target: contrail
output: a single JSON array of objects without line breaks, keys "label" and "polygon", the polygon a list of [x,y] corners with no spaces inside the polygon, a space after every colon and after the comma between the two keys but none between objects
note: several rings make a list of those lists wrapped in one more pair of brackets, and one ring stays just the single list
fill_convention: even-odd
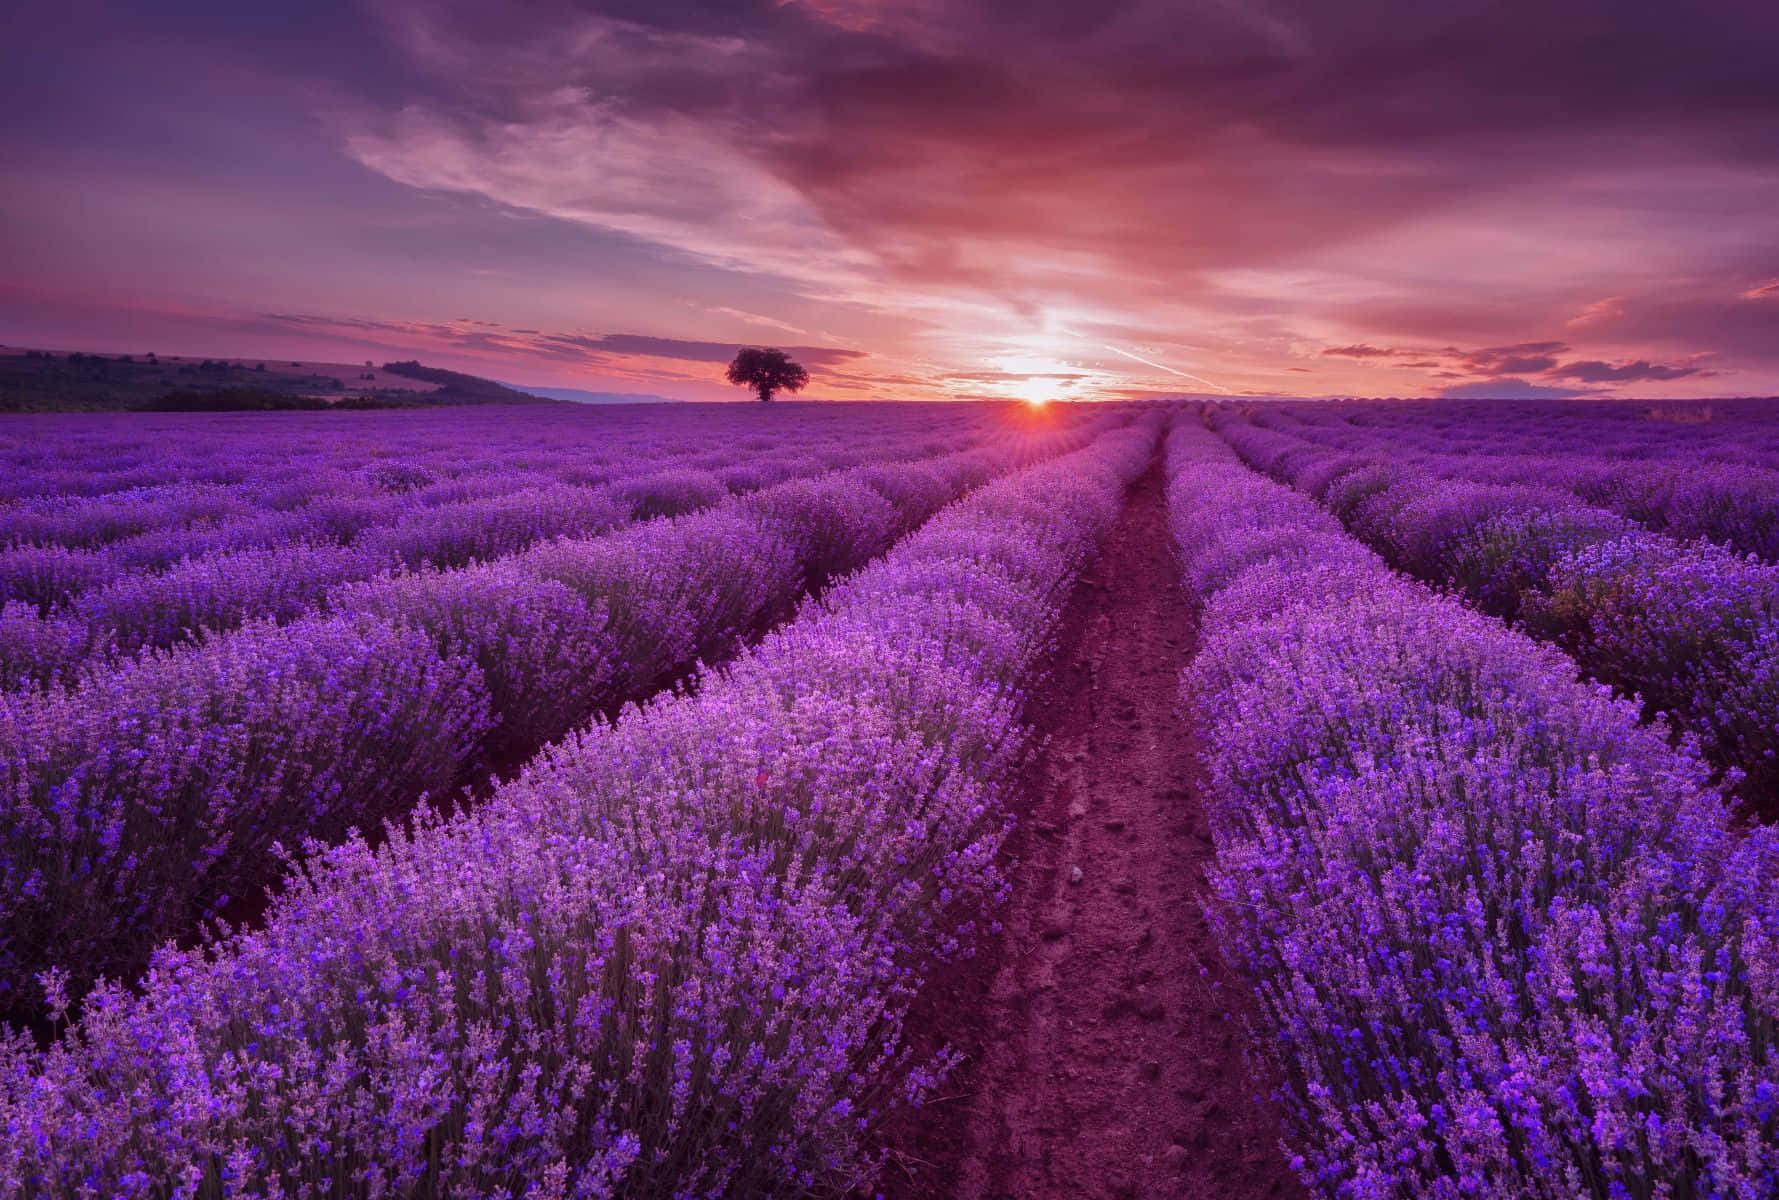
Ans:
[{"label": "contrail", "polygon": [[1234,394],[1231,390],[1210,380],[1162,364],[1110,345],[1105,345],[1104,348],[1112,352],[1157,369],[1201,383],[1227,394]]}]

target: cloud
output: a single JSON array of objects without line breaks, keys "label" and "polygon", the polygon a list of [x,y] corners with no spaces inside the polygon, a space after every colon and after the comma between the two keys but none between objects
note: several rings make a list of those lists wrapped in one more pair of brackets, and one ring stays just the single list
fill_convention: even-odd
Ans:
[{"label": "cloud", "polygon": [[[743,344],[711,342],[623,333],[592,335],[559,333],[542,335],[539,340],[540,347],[564,346],[599,354],[677,359],[707,363],[729,363]],[[864,352],[850,349],[803,346],[783,347],[791,356],[809,366],[823,366],[867,357]]]},{"label": "cloud", "polygon": [[1576,361],[1563,364],[1547,373],[1553,378],[1567,378],[1591,383],[1672,380],[1707,374],[1702,368],[1695,366],[1672,366],[1641,361],[1629,362],[1616,365],[1601,361]]},{"label": "cloud", "polygon": [[1408,352],[1390,348],[1382,348],[1366,344],[1355,344],[1325,348],[1321,352],[1323,357],[1340,357],[1358,359],[1392,358],[1405,356]]},{"label": "cloud", "polygon": [[1525,355],[1499,358],[1491,361],[1486,368],[1478,368],[1489,374],[1504,375],[1543,372],[1557,365],[1557,359],[1547,355]]},{"label": "cloud", "polygon": [[481,195],[507,206],[624,234],[725,269],[775,274],[818,292],[830,291],[856,277],[867,261],[832,233],[798,190],[737,149],[735,133],[717,122],[698,122],[671,111],[638,113],[614,100],[596,100],[573,88],[529,100],[522,118],[490,122],[412,107],[348,136],[346,151],[364,166],[411,187]]},{"label": "cloud", "polygon": [[1580,312],[1566,321],[1565,325],[1570,328],[1593,326],[1609,323],[1625,314],[1625,297],[1613,296],[1594,300],[1585,305]]},{"label": "cloud", "polygon": [[[1559,357],[1572,350],[1568,342],[1557,340],[1536,340],[1469,349],[1446,347],[1430,357],[1428,351],[1373,346],[1365,343],[1324,349],[1323,356],[1345,357],[1407,368],[1431,370],[1435,378],[1467,381],[1444,389],[1441,394],[1484,396],[1511,394],[1553,396],[1574,391],[1553,382],[1567,380],[1591,384],[1664,382],[1692,378],[1709,378],[1718,374],[1690,360],[1672,364],[1638,360],[1614,363],[1603,360],[1575,359],[1564,361]],[[1529,381],[1525,376],[1535,376],[1550,383]]]},{"label": "cloud", "polygon": [[[1251,6],[1133,0],[1088,8],[1068,1],[788,0],[736,5],[624,2],[509,9],[470,2],[449,7],[386,2],[397,44],[465,81],[457,104],[422,103],[362,118],[346,144],[359,162],[403,184],[482,196],[517,210],[610,230],[737,272],[772,275],[810,296],[919,315],[929,351],[974,337],[978,354],[1049,309],[1091,307],[1133,320],[1172,309],[1219,379],[1255,342],[1224,330],[1244,307],[1291,324],[1410,287],[1401,304],[1426,306],[1434,265],[1418,271],[1414,255],[1468,255],[1442,283],[1461,289],[1470,264],[1517,269],[1517,296],[1507,304],[1477,292],[1498,325],[1607,322],[1611,302],[1571,299],[1554,264],[1586,237],[1503,209],[1553,183],[1595,191],[1572,202],[1619,261],[1645,231],[1609,228],[1615,220],[1643,221],[1650,204],[1639,171],[1685,180],[1689,124],[1732,144],[1779,117],[1779,91],[1765,66],[1775,23],[1745,12],[1717,27],[1652,13],[1606,37],[1583,0],[1447,6],[1410,13],[1382,0],[1357,0],[1338,12],[1301,0]],[[1364,336],[1324,352],[1329,358],[1427,360]],[[1525,352],[1470,364],[1479,374],[1537,373],[1552,352]],[[1419,222],[1435,222],[1426,245],[1367,255],[1363,268],[1343,259],[1348,247],[1404,241]],[[1325,294],[1292,290],[1283,277],[1330,261]],[[1752,204],[1728,220],[1771,230],[1774,220]],[[1261,285],[1238,297],[1226,285],[1236,272]],[[1485,243],[1500,230],[1523,241],[1509,252]],[[1399,336],[1412,330],[1382,323],[1353,332]]]},{"label": "cloud", "polygon": [[[262,326],[324,331],[360,338],[369,338],[393,348],[430,346],[454,350],[568,361],[607,368],[623,365],[639,368],[638,360],[670,360],[714,366],[729,363],[743,344],[710,342],[628,333],[584,334],[506,328],[492,322],[465,319],[441,323],[396,321],[361,317],[335,317],[311,314],[271,313],[258,318]],[[791,356],[816,372],[868,358],[864,351],[834,347],[784,346]]]},{"label": "cloud", "polygon": [[1562,399],[1585,394],[1572,388],[1534,383],[1521,379],[1504,378],[1452,385],[1440,389],[1439,395],[1450,398],[1512,399]]},{"label": "cloud", "polygon": [[1553,355],[1569,350],[1567,343],[1556,341],[1535,341],[1483,348],[1459,355],[1458,361],[1462,369],[1479,374],[1502,376],[1542,372],[1556,366],[1558,361]]},{"label": "cloud", "polygon": [[977,371],[948,373],[944,378],[970,383],[1015,383],[1046,380],[1052,380],[1073,382],[1093,378],[1090,374],[1078,372],[1033,372]]},{"label": "cloud", "polygon": [[1414,369],[1456,369],[1463,373],[1497,376],[1517,375],[1547,371],[1559,364],[1555,354],[1568,350],[1568,344],[1557,341],[1530,341],[1482,348],[1467,351],[1451,346],[1438,349],[1383,347],[1363,343],[1325,348],[1321,352],[1322,356],[1369,361],[1385,361],[1388,365]]},{"label": "cloud", "polygon": [[782,331],[801,336],[808,336],[807,330],[790,323],[771,317],[726,306],[708,306],[707,311],[723,316],[727,316],[746,323]]},{"label": "cloud", "polygon": [[1755,285],[1740,293],[1741,298],[1747,300],[1760,300],[1779,296],[1779,279],[1772,279]]}]

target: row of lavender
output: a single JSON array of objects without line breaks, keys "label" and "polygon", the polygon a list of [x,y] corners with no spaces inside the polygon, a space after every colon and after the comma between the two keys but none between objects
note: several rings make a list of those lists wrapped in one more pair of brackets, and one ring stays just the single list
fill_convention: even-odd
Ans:
[{"label": "row of lavender", "polygon": [[1398,568],[1460,592],[1484,611],[1522,624],[1532,634],[1559,644],[1593,677],[1642,698],[1650,714],[1667,714],[1681,730],[1694,734],[1712,763],[1746,776],[1735,786],[1762,812],[1779,812],[1779,569],[1707,542],[1679,542],[1555,489],[1478,483],[1441,476],[1411,463],[1347,453],[1220,413],[1217,428],[1247,462],[1315,497]]},{"label": "row of lavender", "polygon": [[457,571],[399,575],[338,590],[327,613],[281,627],[262,621],[194,646],[91,673],[76,686],[0,696],[0,1008],[14,1017],[42,1010],[37,974],[55,967],[80,991],[100,974],[131,974],[164,938],[189,936],[208,915],[231,912],[231,898],[252,898],[279,873],[276,846],[339,839],[504,764],[514,764],[590,716],[643,696],[781,618],[805,591],[867,560],[964,491],[1034,458],[1070,450],[1108,417],[1051,435],[1002,439],[978,450],[782,483],[688,516],[653,522],[592,539],[558,539],[514,557]]},{"label": "row of lavender", "polygon": [[[107,498],[126,506],[136,496],[175,486],[249,495],[261,505],[280,508],[359,487],[406,492],[434,504],[559,483],[598,487],[668,445],[694,452],[696,469],[741,472],[748,461],[784,448],[783,422],[742,406],[552,406],[528,408],[455,408],[428,412],[162,415],[100,414],[13,417],[0,428],[0,512],[44,516],[73,509],[94,516],[95,526],[80,542],[105,539],[103,508],[81,498]],[[889,405],[850,405],[839,411],[792,404],[799,440],[810,448],[854,444],[861,428],[907,435],[912,424],[940,433],[981,420],[965,409],[911,414]]]},{"label": "row of lavender", "polygon": [[1779,1191],[1779,835],[1764,827],[1740,837],[1702,764],[1602,688],[1578,681],[1573,663],[1490,619],[1399,577],[1309,499],[1251,472],[1206,430],[1184,423],[1169,438],[1170,518],[1188,592],[1201,611],[1200,652],[1182,681],[1183,697],[1208,746],[1217,928],[1225,952],[1257,984],[1265,1046],[1278,1065],[1296,1164],[1319,1195],[1356,1198],[1561,1197],[1765,1197]]},{"label": "row of lavender", "polygon": [[[987,414],[982,409],[920,421],[872,408],[848,422],[811,415],[787,438],[783,424],[744,419],[714,405],[655,411],[653,424],[564,405],[563,409],[510,411],[503,425],[453,414],[404,414],[405,424],[360,425],[361,414],[267,418],[264,427],[209,427],[204,418],[177,418],[186,425],[130,429],[128,459],[151,465],[163,482],[85,495],[66,468],[39,477],[66,489],[0,506],[0,544],[107,550],[107,557],[74,557],[86,571],[151,569],[216,548],[251,548],[299,539],[348,541],[369,529],[408,522],[410,532],[389,547],[411,555],[425,553],[426,514],[440,508],[456,508],[455,526],[474,526],[483,507],[513,496],[573,498],[577,490],[600,489],[669,466],[700,474],[701,486],[740,491],[773,482],[778,459],[787,454],[829,456],[828,469],[851,465],[871,434],[902,439],[926,429],[942,437],[982,431]],[[64,455],[83,446],[81,418],[63,416],[40,431]],[[91,583],[81,575],[70,581],[76,588]],[[434,555],[457,551],[447,542]]]},{"label": "row of lavender", "polygon": [[[508,556],[555,537],[589,536],[642,519],[693,512],[728,499],[733,493],[710,474],[673,466],[671,460],[634,465],[632,477],[599,489],[561,485],[432,509],[402,518],[393,525],[359,530],[347,544],[304,540],[189,557],[161,570],[129,572],[70,597],[46,612],[22,602],[0,607],[0,687],[42,686],[76,678],[94,662],[124,660],[147,649],[168,649],[261,617],[284,623],[323,608],[348,584],[417,569],[449,569]],[[974,435],[907,447],[899,438],[781,455],[769,463],[771,480],[779,482],[883,458],[886,445],[899,455],[952,451],[982,438]],[[57,547],[29,547],[13,550],[11,562],[37,579],[65,586],[71,555]],[[753,477],[733,495],[753,491]]]},{"label": "row of lavender", "polygon": [[1342,403],[1340,407],[1353,413],[1354,423],[1388,430],[1404,423],[1439,433],[1462,453],[1494,453],[1501,435],[1552,454],[1589,453],[1610,445],[1615,456],[1642,461],[1687,464],[1725,463],[1768,468],[1779,468],[1779,432],[1772,420],[1774,400],[1654,401],[1563,401],[1440,400],[1432,401]]},{"label": "row of lavender", "polygon": [[0,1073],[0,1196],[486,1195],[544,1197],[764,1195],[860,1184],[878,1166],[864,1142],[874,1116],[922,1096],[944,1065],[911,1057],[900,1031],[923,968],[957,949],[1003,886],[993,863],[1007,824],[1000,789],[1022,750],[1019,684],[1045,646],[1073,577],[1117,514],[1123,489],[1150,458],[1158,428],[1150,417],[1079,452],[992,485],[956,505],[690,695],[665,699],[566,741],[472,815],[419,823],[374,851],[357,840],[311,860],[259,929],[200,953],[163,952],[139,995],[107,987],[48,1052],[13,1046]]},{"label": "row of lavender", "polygon": [[[1779,563],[1779,469],[1691,456],[1638,457],[1644,440],[1632,431],[1580,415],[1560,419],[1539,409],[1510,406],[1477,429],[1458,430],[1420,406],[1319,405],[1313,408],[1290,407],[1253,415],[1256,423],[1357,453],[1401,457],[1436,473],[1490,483],[1525,485],[1564,490],[1649,527],[1681,538],[1702,538]],[[1553,437],[1550,424],[1561,424],[1563,434]]]},{"label": "row of lavender", "polygon": [[[49,500],[0,512],[0,540],[16,543],[0,551],[0,688],[66,679],[94,658],[125,657],[146,647],[167,647],[262,615],[286,622],[316,607],[332,587],[408,567],[453,567],[506,554],[554,536],[586,536],[637,519],[688,512],[773,482],[869,461],[883,444],[901,445],[909,455],[960,450],[992,427],[980,409],[966,418],[948,420],[944,437],[905,420],[865,417],[850,431],[775,433],[765,454],[737,448],[728,420],[705,412],[668,426],[645,444],[628,444],[631,458],[601,470],[598,485],[551,480],[547,485],[522,486],[537,455],[520,456],[501,471],[499,457],[433,486],[409,486],[427,474],[415,459],[378,461],[353,474],[330,461],[286,463],[230,488],[200,483]],[[242,457],[276,462],[284,440],[274,435],[236,443]],[[465,444],[446,439],[431,453],[466,452]],[[744,459],[721,472],[706,468],[713,458]],[[87,544],[129,530],[133,537]]]}]

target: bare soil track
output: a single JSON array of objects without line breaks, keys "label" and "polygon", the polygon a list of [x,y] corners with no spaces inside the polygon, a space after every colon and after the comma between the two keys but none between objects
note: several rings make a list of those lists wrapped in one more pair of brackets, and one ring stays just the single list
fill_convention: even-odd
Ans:
[{"label": "bare soil track", "polygon": [[1212,847],[1198,800],[1198,766],[1192,736],[1176,707],[1177,678],[1193,650],[1194,624],[1170,552],[1159,463],[1132,487],[1125,512],[1071,599],[1048,678],[1027,711],[1045,745],[1028,770],[1018,828],[1005,847],[1013,885],[1003,936],[976,958],[945,969],[922,991],[909,1024],[922,1043],[956,1046],[967,1058],[941,1095],[891,1131],[883,1191],[898,1200],[1127,1197],[1240,1199],[1306,1195],[1279,1148],[1280,1127],[1268,1097],[1275,1082],[1245,1053],[1243,1023],[1253,1001],[1242,982],[1222,963],[1201,908]]}]

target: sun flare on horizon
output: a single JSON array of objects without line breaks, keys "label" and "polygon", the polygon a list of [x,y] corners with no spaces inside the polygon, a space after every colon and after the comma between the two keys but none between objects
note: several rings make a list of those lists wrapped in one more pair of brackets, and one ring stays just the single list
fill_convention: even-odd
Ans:
[{"label": "sun flare on horizon", "polygon": [[993,366],[1008,378],[1004,386],[1005,393],[1035,409],[1053,401],[1065,399],[1069,386],[1079,378],[1078,370],[1066,361],[1046,354],[1016,353],[999,356],[991,361]]}]

